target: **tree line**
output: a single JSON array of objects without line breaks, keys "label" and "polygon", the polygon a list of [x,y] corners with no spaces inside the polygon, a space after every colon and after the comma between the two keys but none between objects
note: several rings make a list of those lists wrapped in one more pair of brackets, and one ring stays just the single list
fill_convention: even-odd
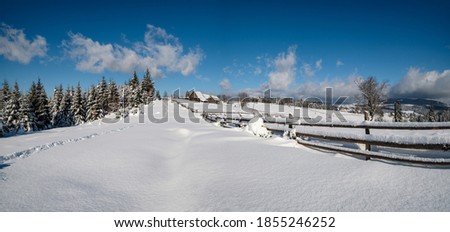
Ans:
[{"label": "tree line", "polygon": [[401,109],[401,105],[398,101],[394,105],[394,111],[393,115],[395,123],[396,122],[407,122],[405,121],[414,122],[449,122],[450,120],[450,110],[448,110],[436,112],[435,111],[431,105],[427,107],[427,110],[422,112],[423,113],[417,113],[415,112],[407,114],[403,114],[402,110]]},{"label": "tree line", "polygon": [[15,82],[12,89],[6,80],[2,83],[2,88],[0,92],[0,108],[1,112],[0,123],[0,136],[12,135],[18,133],[43,130],[52,128],[72,126],[99,119],[110,113],[115,113],[117,117],[126,115],[123,109],[130,109],[138,107],[144,104],[148,104],[155,99],[160,97],[159,91],[156,90],[152,78],[148,69],[147,69],[140,81],[135,71],[129,81],[122,85],[118,85],[111,79],[108,83],[104,78],[96,85],[92,85],[88,90],[83,91],[79,82],[76,87],[69,86],[64,90],[62,85],[56,86],[53,92],[53,96],[49,97],[46,92],[43,84],[39,78],[36,84],[34,81],[27,92],[22,92],[17,82]]}]

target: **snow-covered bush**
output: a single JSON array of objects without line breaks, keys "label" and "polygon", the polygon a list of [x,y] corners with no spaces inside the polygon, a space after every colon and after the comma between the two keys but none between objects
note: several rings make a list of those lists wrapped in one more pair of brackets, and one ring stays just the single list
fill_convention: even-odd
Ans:
[{"label": "snow-covered bush", "polygon": [[271,137],[271,133],[266,127],[264,124],[263,119],[260,117],[255,117],[249,121],[247,128],[247,130],[257,136],[264,137],[264,138]]}]

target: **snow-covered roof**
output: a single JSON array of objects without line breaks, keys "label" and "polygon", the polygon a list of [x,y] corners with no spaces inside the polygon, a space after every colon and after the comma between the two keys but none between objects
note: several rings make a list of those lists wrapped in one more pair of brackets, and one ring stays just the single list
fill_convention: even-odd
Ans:
[{"label": "snow-covered roof", "polygon": [[200,101],[205,102],[210,98],[211,98],[216,101],[220,101],[220,100],[217,96],[213,95],[208,95],[210,94],[203,93],[199,91],[194,91],[190,94],[195,94]]},{"label": "snow-covered roof", "polygon": [[220,101],[219,97],[218,97],[214,95],[210,95],[210,99],[211,98],[216,101]]},{"label": "snow-covered roof", "polygon": [[206,100],[207,99],[211,96],[208,94],[202,93]]},{"label": "snow-covered roof", "polygon": [[200,100],[201,101],[206,101],[207,99],[208,98],[204,96],[204,94],[199,91],[194,91],[194,93]]}]

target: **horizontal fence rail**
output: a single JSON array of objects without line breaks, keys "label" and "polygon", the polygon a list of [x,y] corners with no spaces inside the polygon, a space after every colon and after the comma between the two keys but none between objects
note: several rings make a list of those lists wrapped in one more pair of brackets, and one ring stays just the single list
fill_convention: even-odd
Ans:
[{"label": "horizontal fence rail", "polygon": [[[406,148],[420,149],[443,150],[448,150],[450,145],[446,143],[432,142],[423,143],[415,142],[405,142],[399,141],[393,142],[383,141],[371,135],[362,136],[365,138],[353,138],[349,135],[341,134],[337,135],[327,134],[329,135],[318,134],[311,132],[295,132],[300,136],[312,137],[317,138],[350,142],[363,143],[369,142],[373,145]],[[439,129],[450,129],[450,126],[446,127],[443,123],[437,123],[434,128],[432,123],[424,123],[427,125],[419,126],[421,125],[407,126],[404,124],[400,126],[388,126],[388,124],[379,125],[375,124],[368,124],[364,125],[364,123],[360,124],[353,123],[343,124],[334,124],[328,123],[324,124],[320,123],[314,124],[307,124],[298,122],[298,120],[291,119],[287,119],[284,121],[279,120],[281,119],[266,118],[265,123],[272,124],[279,124],[288,126],[331,127],[354,128],[386,129],[395,130],[400,129],[404,130],[408,128],[410,130],[425,130],[426,128]],[[251,120],[250,118],[234,117],[224,117],[208,114],[204,114],[205,118],[211,121],[225,120],[228,122],[247,122]],[[284,130],[268,127],[269,130],[279,132],[283,132]]]},{"label": "horizontal fence rail", "polygon": [[[387,138],[382,136],[370,135],[370,129],[403,130],[443,130],[450,129],[450,122],[423,122],[417,123],[397,122],[393,123],[387,122],[371,122],[367,121],[359,122],[325,122],[311,123],[309,118],[294,118],[272,117],[268,115],[258,115],[263,118],[265,124],[274,124],[287,126],[291,128],[299,127],[300,131],[296,131],[297,143],[307,146],[341,152],[348,154],[364,156],[368,159],[371,158],[400,161],[404,161],[419,164],[431,164],[450,165],[450,159],[438,158],[425,158],[412,156],[389,154],[370,151],[370,145],[408,149],[433,150],[441,150],[446,151],[450,150],[450,143],[448,139],[444,138],[439,138],[428,140],[422,136],[403,136],[405,137],[396,136],[392,141]],[[228,124],[242,125],[249,122],[253,118],[257,116],[247,112],[203,112],[202,115],[205,120],[212,122],[220,122],[222,126],[229,126]],[[334,133],[328,132],[324,133],[307,130],[300,130],[301,127],[318,127],[366,129],[366,134],[359,135],[340,133]],[[366,144],[366,150],[361,150],[341,147],[324,143],[313,142],[300,139],[305,137],[321,139],[325,140]],[[267,127],[268,131],[283,133],[290,129],[280,129]],[[194,112],[197,110],[184,106]],[[405,138],[403,140],[398,138]]]},{"label": "horizontal fence rail", "polygon": [[[450,129],[450,122],[424,122],[416,123],[398,122],[394,123],[378,122],[362,122],[358,123],[350,122],[335,122],[331,123],[323,122],[318,122],[316,123],[304,122],[312,119],[304,119],[276,118],[264,117],[263,119],[265,123],[277,124],[297,126],[323,127],[338,128],[380,129],[399,130],[441,130]],[[217,115],[214,117],[221,119],[234,121],[232,120],[247,122],[252,119],[247,117],[243,117],[223,116]],[[237,112],[232,114],[238,114]]]},{"label": "horizontal fence rail", "polygon": [[[338,141],[355,143],[368,144],[378,146],[392,147],[399,148],[415,149],[434,150],[442,150],[446,151],[450,149],[450,144],[444,143],[432,143],[434,142],[428,143],[413,142],[403,141],[385,141],[381,139],[376,137],[372,137],[371,135],[366,136],[362,139],[352,137],[350,134],[346,135],[341,135],[343,134],[338,135],[320,134],[300,132],[296,132],[297,137],[307,137]],[[283,132],[286,130],[274,129],[269,128],[267,129],[276,132]]]},{"label": "horizontal fence rail", "polygon": [[298,143],[307,146],[317,148],[324,149],[332,151],[347,153],[349,154],[362,156],[366,158],[366,160],[371,159],[380,159],[394,161],[400,161],[417,164],[434,165],[450,165],[450,159],[438,158],[427,158],[406,156],[399,154],[387,154],[378,152],[359,150],[354,149],[323,144],[307,141],[301,140],[297,140]]},{"label": "horizontal fence rail", "polygon": [[302,126],[330,127],[343,128],[350,128],[373,129],[379,129],[402,130],[437,130],[450,129],[450,122],[429,122],[431,123],[426,122],[416,123],[398,122],[394,123],[378,122],[372,122],[350,123],[309,123],[301,123]]}]

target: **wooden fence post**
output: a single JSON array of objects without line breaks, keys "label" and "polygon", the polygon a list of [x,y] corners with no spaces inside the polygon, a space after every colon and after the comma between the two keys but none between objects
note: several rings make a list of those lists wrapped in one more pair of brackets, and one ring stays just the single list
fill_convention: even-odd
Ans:
[{"label": "wooden fence post", "polygon": [[[364,111],[364,119],[365,121],[369,121],[369,113],[368,111]],[[367,151],[370,151],[371,149],[371,145],[368,143],[366,143],[365,146]],[[370,131],[369,127],[366,127],[365,129],[365,133],[366,135],[370,135]],[[366,156],[366,160],[368,160],[371,158],[368,156]]]},{"label": "wooden fence post", "polygon": [[221,123],[220,124],[221,126],[226,127],[228,123],[227,117],[226,114],[223,118]]},{"label": "wooden fence post", "polygon": [[[293,129],[293,125],[292,120],[288,125],[288,127],[289,129]],[[294,117],[293,116],[290,112],[288,118],[289,119],[293,120]]]}]

